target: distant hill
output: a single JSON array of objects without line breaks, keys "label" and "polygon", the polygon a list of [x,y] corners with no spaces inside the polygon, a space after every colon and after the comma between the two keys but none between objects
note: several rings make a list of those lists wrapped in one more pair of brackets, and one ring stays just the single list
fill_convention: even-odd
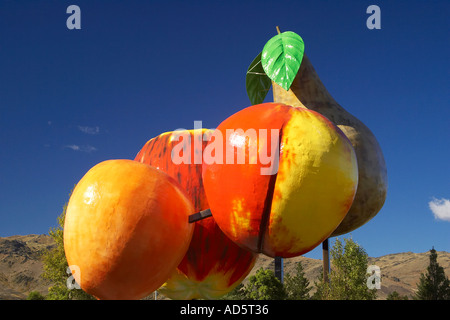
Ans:
[{"label": "distant hill", "polygon": [[[27,235],[0,238],[0,300],[25,299],[30,291],[37,291],[45,295],[50,284],[41,278],[43,267],[41,256],[43,251],[54,246],[53,239],[47,235]],[[429,252],[421,253],[406,252],[391,254],[376,258],[369,258],[369,263],[379,266],[381,270],[381,288],[378,292],[378,299],[385,299],[389,293],[396,291],[401,295],[413,296],[416,289],[416,284],[419,280],[421,273],[425,273],[429,262]],[[312,286],[322,270],[322,261],[301,256],[284,260],[284,273],[294,273],[296,263],[301,261],[306,275]],[[249,276],[254,275],[259,268],[274,268],[274,260],[261,254],[256,264]],[[446,275],[450,277],[450,253],[438,251],[438,262],[445,270]]]},{"label": "distant hill", "polygon": [[43,269],[43,265],[41,261],[41,255],[44,250],[51,248],[54,244],[53,239],[47,235],[28,235],[24,236],[13,236],[4,238],[0,238],[0,299],[25,299],[30,291],[38,291],[43,294],[47,294],[49,283],[43,280],[40,276]]}]

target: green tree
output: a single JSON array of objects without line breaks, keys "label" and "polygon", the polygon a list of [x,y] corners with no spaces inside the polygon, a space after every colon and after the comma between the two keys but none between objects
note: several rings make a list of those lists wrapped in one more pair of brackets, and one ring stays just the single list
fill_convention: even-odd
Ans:
[{"label": "green tree", "polygon": [[27,299],[28,300],[45,300],[45,296],[40,293],[37,291],[32,291],[28,294]]},{"label": "green tree", "polygon": [[367,274],[368,260],[368,256],[364,249],[351,239],[344,239],[345,245],[337,238],[330,252],[331,256],[331,263],[332,267],[329,274],[329,281],[325,283],[322,276],[315,283],[317,290],[313,297],[314,299],[331,300],[371,300],[376,298],[376,289],[370,290],[367,286],[367,281],[369,274]]},{"label": "green tree", "polygon": [[43,254],[43,272],[42,277],[47,280],[50,280],[52,284],[49,288],[46,299],[51,300],[78,300],[95,299],[91,296],[80,289],[75,289],[69,290],[67,286],[67,280],[69,276],[67,273],[68,264],[65,255],[63,237],[63,230],[67,205],[66,203],[61,214],[57,219],[58,226],[50,229],[49,234],[55,242],[56,246]]},{"label": "green tree", "polygon": [[397,291],[392,291],[394,292],[389,293],[386,299],[387,300],[408,300],[408,296],[407,295],[401,296],[400,295]]},{"label": "green tree", "polygon": [[223,300],[244,300],[246,299],[245,290],[243,283],[238,284],[233,290],[222,297],[220,298]]},{"label": "green tree", "polygon": [[298,262],[296,266],[296,273],[293,277],[289,274],[286,274],[284,283],[287,296],[289,300],[306,300],[310,299],[309,293],[311,289],[309,281],[305,276],[301,262]]},{"label": "green tree", "polygon": [[443,267],[438,264],[437,259],[437,252],[433,247],[430,251],[429,261],[430,261],[426,274],[422,273],[419,282],[417,286],[417,290],[415,298],[419,300],[450,300],[450,282],[448,278],[445,274]]},{"label": "green tree", "polygon": [[279,300],[286,299],[287,295],[285,289],[283,285],[277,277],[276,279],[274,272],[271,270],[260,268],[255,275],[251,276],[247,284],[244,288],[243,291],[245,299],[250,300]]}]

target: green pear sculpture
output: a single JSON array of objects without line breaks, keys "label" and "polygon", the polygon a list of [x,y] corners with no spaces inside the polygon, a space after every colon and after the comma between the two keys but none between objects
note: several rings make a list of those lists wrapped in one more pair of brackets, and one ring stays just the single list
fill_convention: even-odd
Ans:
[{"label": "green pear sculpture", "polygon": [[296,107],[310,109],[318,112],[326,117],[340,128],[349,139],[354,148],[358,164],[358,188],[352,206],[344,219],[330,237],[341,235],[355,230],[373,218],[380,210],[384,204],[387,192],[387,173],[385,161],[380,147],[374,135],[368,127],[338,104],[325,87],[316,72],[306,55],[304,55],[299,69],[288,91],[272,81],[274,102],[282,103]]}]

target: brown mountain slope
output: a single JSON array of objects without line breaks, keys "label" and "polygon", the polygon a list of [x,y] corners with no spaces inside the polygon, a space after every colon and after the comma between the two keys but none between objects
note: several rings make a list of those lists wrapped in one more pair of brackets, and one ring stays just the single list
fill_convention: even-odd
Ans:
[{"label": "brown mountain slope", "polygon": [[[374,264],[379,266],[381,270],[382,282],[378,295],[384,298],[391,292],[395,290],[401,295],[413,296],[415,294],[421,273],[426,273],[426,270],[429,264],[429,252],[421,253],[406,252],[404,253],[391,254],[377,258],[370,258],[370,264]],[[438,251],[437,263],[444,268],[446,276],[450,278],[450,253],[441,251]]]},{"label": "brown mountain slope", "polygon": [[0,238],[0,299],[25,299],[30,291],[38,291],[43,294],[47,294],[47,289],[49,284],[40,277],[43,268],[40,255],[44,250],[50,248],[54,245],[52,238],[46,235],[28,235],[24,236],[13,236],[5,238]]},{"label": "brown mountain slope", "polygon": [[[0,238],[0,300],[7,299],[25,299],[30,291],[37,291],[45,295],[50,284],[41,278],[42,269],[41,252],[55,245],[52,238],[47,235],[27,235]],[[381,288],[378,292],[378,299],[385,299],[389,293],[395,290],[402,295],[413,296],[416,289],[416,284],[419,280],[420,274],[425,272],[429,262],[429,252],[419,253],[406,252],[388,255],[376,258],[370,258],[369,263],[379,266],[381,271]],[[284,273],[294,273],[296,263],[301,262],[307,277],[312,287],[322,271],[322,261],[301,256],[284,260]],[[274,269],[274,263],[272,258],[260,255],[256,264],[249,276],[253,275],[260,267]],[[445,270],[446,275],[450,277],[450,253],[440,251],[438,255],[438,262]]]}]

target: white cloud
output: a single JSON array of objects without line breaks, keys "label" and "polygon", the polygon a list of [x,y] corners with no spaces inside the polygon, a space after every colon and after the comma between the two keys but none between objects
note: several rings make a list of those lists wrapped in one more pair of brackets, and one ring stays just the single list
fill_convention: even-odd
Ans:
[{"label": "white cloud", "polygon": [[100,131],[100,130],[98,126],[93,127],[85,126],[78,126],[78,129],[82,132],[88,134],[94,135],[99,133]]},{"label": "white cloud", "polygon": [[429,207],[430,209],[433,213],[435,218],[438,219],[443,220],[450,221],[450,200],[445,198],[439,199],[433,198],[433,200],[429,202]]},{"label": "white cloud", "polygon": [[66,145],[65,148],[69,148],[75,151],[79,151],[80,149],[81,148],[77,145]]},{"label": "white cloud", "polygon": [[97,150],[98,149],[94,147],[89,145],[81,145],[83,146],[75,145],[67,145],[63,148],[68,148],[73,150],[76,151],[86,152],[89,153]]}]

